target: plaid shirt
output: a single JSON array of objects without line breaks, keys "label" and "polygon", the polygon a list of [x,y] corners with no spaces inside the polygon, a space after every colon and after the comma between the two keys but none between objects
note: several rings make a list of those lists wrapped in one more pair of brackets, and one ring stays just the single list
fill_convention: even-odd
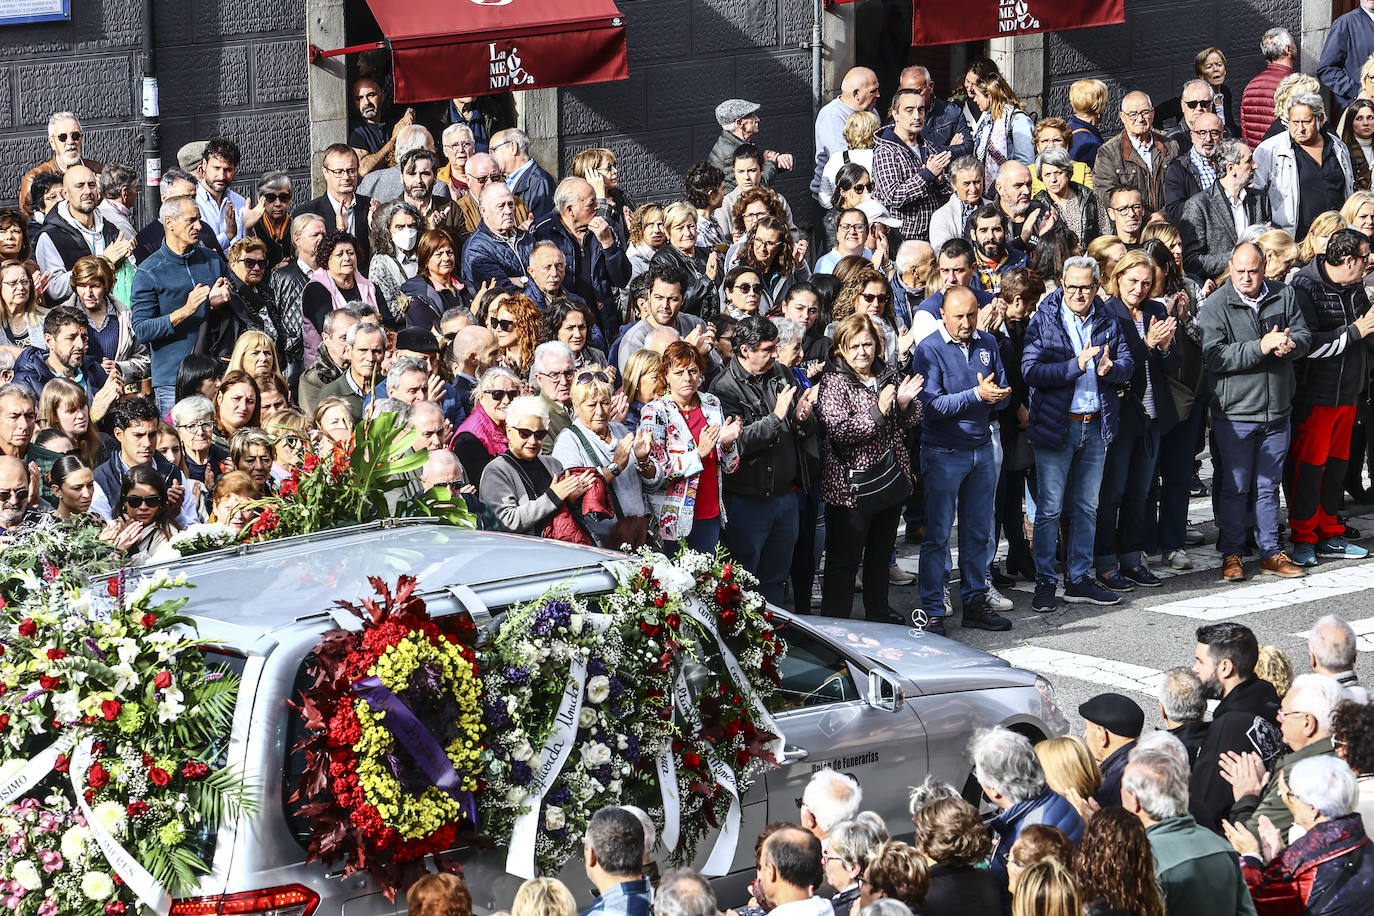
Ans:
[{"label": "plaid shirt", "polygon": [[904,240],[927,239],[932,215],[950,198],[951,190],[945,175],[937,177],[924,167],[925,161],[938,150],[919,136],[914,146],[909,146],[897,137],[892,127],[887,127],[875,136],[872,176],[875,186],[874,196],[902,221],[902,236]]},{"label": "plaid shirt", "polygon": [[583,912],[581,916],[651,916],[652,891],[647,878],[640,878],[619,884],[602,894]]},{"label": "plaid shirt", "polygon": [[1207,157],[1202,154],[1195,145],[1190,151],[1190,157],[1198,172],[1204,191],[1210,189],[1211,185],[1218,179],[1215,169]]}]

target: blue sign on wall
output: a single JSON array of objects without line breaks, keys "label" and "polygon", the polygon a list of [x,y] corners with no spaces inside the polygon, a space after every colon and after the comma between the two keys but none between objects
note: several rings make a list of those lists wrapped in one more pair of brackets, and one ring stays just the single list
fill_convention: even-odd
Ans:
[{"label": "blue sign on wall", "polygon": [[71,20],[70,0],[0,0],[0,25],[7,25]]}]

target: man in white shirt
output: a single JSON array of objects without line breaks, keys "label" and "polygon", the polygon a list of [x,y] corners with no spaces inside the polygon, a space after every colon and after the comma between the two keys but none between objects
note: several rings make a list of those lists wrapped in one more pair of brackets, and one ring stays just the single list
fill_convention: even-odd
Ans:
[{"label": "man in white shirt", "polygon": [[196,192],[196,202],[203,220],[210,226],[223,249],[227,250],[235,241],[242,239],[260,214],[251,211],[244,197],[231,189],[241,156],[239,148],[230,140],[219,136],[208,142],[205,148],[201,179]]},{"label": "man in white shirt", "polygon": [[829,900],[813,895],[818,875],[822,874],[822,842],[809,831],[794,825],[786,825],[767,837],[760,852],[758,871],[758,878],[768,904],[772,905],[770,912],[774,916],[832,916],[833,909]]}]

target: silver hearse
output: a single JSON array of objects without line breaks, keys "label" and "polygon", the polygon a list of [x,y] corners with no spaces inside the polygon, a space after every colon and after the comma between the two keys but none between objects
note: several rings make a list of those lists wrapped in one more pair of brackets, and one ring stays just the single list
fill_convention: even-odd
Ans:
[{"label": "silver hearse", "polygon": [[[202,637],[216,644],[210,655],[242,673],[242,687],[226,749],[228,762],[246,773],[258,792],[257,811],[222,827],[204,842],[212,870],[181,908],[186,912],[254,913],[263,916],[389,916],[406,912],[405,900],[388,901],[364,872],[344,877],[340,865],[305,864],[308,825],[292,817],[287,803],[303,763],[290,751],[302,734],[302,720],[287,704],[303,683],[303,664],[323,632],[337,625],[329,610],[340,599],[357,601],[371,594],[367,578],[415,574],[432,615],[468,610],[481,625],[508,608],[566,582],[588,595],[610,591],[615,583],[605,565],[623,555],[523,536],[461,530],[417,520],[382,523],[210,553],[168,564],[195,585],[186,612],[197,621]],[[780,610],[790,650],[782,669],[780,725],[786,737],[785,759],[743,798],[743,821],[731,875],[717,879],[723,905],[740,902],[753,875],[753,838],[768,821],[797,818],[796,801],[813,771],[826,766],[851,774],[863,784],[864,806],[882,814],[896,835],[908,834],[907,789],[932,773],[979,801],[965,749],[973,729],[999,723],[1035,739],[1068,731],[1046,680],[981,651],[891,625],[791,615]],[[508,908],[521,880],[504,872],[504,850],[464,850],[460,855],[478,914]],[[590,899],[593,889],[575,860],[560,875],[582,902]]]}]

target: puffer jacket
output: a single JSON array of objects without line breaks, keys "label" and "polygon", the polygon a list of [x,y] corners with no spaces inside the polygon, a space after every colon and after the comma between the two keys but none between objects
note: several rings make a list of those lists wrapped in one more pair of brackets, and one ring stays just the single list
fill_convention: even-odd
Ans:
[{"label": "puffer jacket", "polygon": [[[1244,874],[1259,916],[1277,916],[1313,912],[1321,916],[1355,916],[1369,913],[1374,902],[1374,851],[1358,813],[1353,813],[1315,825],[1262,869],[1248,855],[1244,861]],[[1314,902],[1319,906],[1315,911],[1310,908]]]},{"label": "puffer jacket", "polygon": [[875,360],[872,371],[876,382],[876,391],[865,385],[842,358],[831,359],[817,383],[819,390],[815,411],[825,435],[822,439],[821,460],[822,467],[821,498],[828,504],[854,508],[854,499],[847,480],[848,471],[872,468],[887,452],[892,452],[903,475],[911,479],[910,455],[903,434],[921,420],[923,409],[919,398],[914,398],[906,411],[894,410],[885,416],[878,409],[878,394],[888,385],[900,385],[901,375],[880,360]]},{"label": "puffer jacket", "polygon": [[[1233,421],[1266,422],[1290,416],[1296,382],[1295,365],[1311,347],[1311,334],[1291,287],[1265,282],[1257,311],[1241,299],[1229,280],[1204,301],[1199,317],[1202,333],[1203,357],[1211,388],[1213,417]],[[1297,348],[1285,357],[1261,353],[1261,338],[1269,329],[1289,329]]]},{"label": "puffer jacket", "polygon": [[1277,63],[1271,63],[1247,84],[1242,95],[1240,117],[1243,141],[1253,149],[1259,145],[1274,120],[1275,91],[1281,80],[1294,72],[1293,68]]},{"label": "puffer jacket", "polygon": [[1098,198],[1099,210],[1104,213],[1109,209],[1112,191],[1125,186],[1140,191],[1147,212],[1162,210],[1165,202],[1164,175],[1169,165],[1178,155],[1177,145],[1160,131],[1153,131],[1152,145],[1153,151],[1149,169],[1137,152],[1129,136],[1124,132],[1104,142],[1098,150],[1094,166],[1094,191]]},{"label": "puffer jacket", "polygon": [[706,273],[706,266],[712,250],[696,246],[693,258],[688,258],[670,244],[665,243],[654,256],[651,263],[671,264],[684,271],[689,281],[683,292],[682,311],[709,320],[717,315],[720,290],[720,281],[724,274],[723,268],[718,264],[716,280],[712,280]]},{"label": "puffer jacket", "polygon": [[1304,358],[1295,364],[1296,384],[1295,403],[1330,406],[1349,406],[1358,404],[1368,382],[1369,349],[1374,343],[1374,335],[1363,338],[1354,326],[1355,319],[1369,310],[1370,304],[1362,283],[1358,281],[1344,286],[1333,283],[1327,275],[1323,259],[1318,257],[1300,270],[1289,283],[1311,333],[1311,348]]},{"label": "puffer jacket", "polygon": [[1016,804],[997,815],[989,824],[995,836],[995,844],[989,869],[1005,881],[1007,873],[1006,864],[1012,847],[1016,840],[1027,827],[1038,824],[1057,828],[1064,832],[1072,842],[1077,843],[1081,836],[1085,825],[1074,807],[1065,799],[1046,787],[1039,796]]}]

